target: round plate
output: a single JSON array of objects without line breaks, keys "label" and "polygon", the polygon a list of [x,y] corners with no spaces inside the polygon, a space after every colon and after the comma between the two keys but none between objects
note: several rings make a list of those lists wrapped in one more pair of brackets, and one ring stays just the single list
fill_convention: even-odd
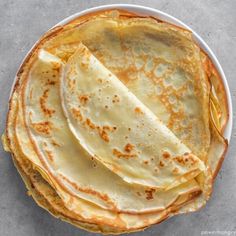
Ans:
[{"label": "round plate", "polygon": [[74,14],[66,18],[51,28],[58,26],[63,25],[80,16],[84,15],[98,11],[113,9],[121,9],[136,13],[143,15],[152,16],[162,20],[173,24],[189,30],[193,33],[194,39],[198,44],[208,55],[211,59],[222,79],[226,91],[228,104],[229,115],[229,119],[224,132],[224,137],[230,142],[231,135],[232,131],[233,114],[232,107],[232,101],[228,84],[225,75],[221,66],[215,55],[206,43],[197,33],[184,23],[178,19],[168,14],[158,10],[148,7],[138,5],[126,4],[113,4],[109,5],[104,5],[88,9]]}]

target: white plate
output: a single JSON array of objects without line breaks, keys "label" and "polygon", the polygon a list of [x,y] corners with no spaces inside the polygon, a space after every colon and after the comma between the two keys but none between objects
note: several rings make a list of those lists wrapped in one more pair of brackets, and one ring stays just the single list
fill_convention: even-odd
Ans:
[{"label": "white plate", "polygon": [[178,19],[170,15],[159,10],[143,6],[128,4],[112,4],[110,5],[105,5],[92,8],[76,13],[68,17],[57,24],[53,27],[52,28],[56,26],[63,25],[76,18],[83,15],[94,12],[99,11],[111,9],[123,9],[132,12],[139,13],[143,15],[152,16],[167,22],[180,26],[189,30],[192,31],[193,35],[194,35],[194,39],[200,46],[209,56],[214,64],[220,75],[223,81],[224,86],[226,91],[228,104],[229,114],[229,119],[225,129],[224,136],[228,141],[229,142],[231,137],[232,129],[233,112],[232,111],[232,101],[231,97],[230,92],[226,78],[222,68],[219,62],[216,57],[212,51],[206,43],[197,33],[184,23]]}]

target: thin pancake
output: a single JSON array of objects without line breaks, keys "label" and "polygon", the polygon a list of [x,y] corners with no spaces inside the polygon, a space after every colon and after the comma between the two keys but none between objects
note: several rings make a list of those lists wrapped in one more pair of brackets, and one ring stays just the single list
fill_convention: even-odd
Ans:
[{"label": "thin pancake", "polygon": [[[29,149],[30,145],[29,137],[27,140],[27,133],[24,129],[24,122],[21,120],[23,115],[20,106],[18,120],[16,128],[16,134],[20,143],[20,147],[35,165],[40,165],[40,168],[48,172],[53,173],[53,177],[63,185],[69,192],[82,198],[93,202],[105,208],[114,208],[114,204],[118,211],[129,212],[145,212],[162,210],[177,199],[176,189],[168,192],[152,191],[152,201],[148,201],[148,194],[149,190],[138,186],[131,186],[125,183],[113,173],[91,159],[77,143],[69,131],[65,118],[62,113],[59,97],[59,84],[55,82],[55,78],[60,79],[54,76],[54,81],[49,81],[50,74],[53,70],[50,61],[44,60],[40,57],[39,61],[36,63],[39,67],[35,65],[30,73],[31,78],[29,90],[31,95],[31,99],[28,103],[27,107],[31,110],[32,114],[36,114],[40,122],[35,122],[32,116],[30,126],[37,135],[34,142],[38,145],[35,153],[33,148]],[[44,94],[44,91],[48,91],[48,98],[47,103],[52,104],[56,115],[49,117],[45,116],[38,102],[41,98],[41,94]],[[54,128],[46,130],[41,128],[41,122],[50,124]],[[40,142],[45,143],[43,147],[50,151],[50,156],[47,155],[49,152],[44,153],[40,148]],[[49,76],[43,77],[44,82],[39,80],[46,71]],[[178,192],[185,191],[185,187],[177,189]],[[193,181],[191,185],[195,188],[197,184]],[[41,165],[38,162],[40,158],[44,161]],[[126,198],[118,198],[125,194]],[[114,183],[118,188],[113,189]],[[46,83],[46,87],[39,86]],[[111,180],[104,185],[107,179]],[[65,180],[70,179],[69,184]],[[69,185],[71,183],[76,183],[76,185],[73,184]],[[50,131],[50,135],[46,133]],[[48,163],[45,167],[45,162]],[[89,194],[90,193],[98,193],[96,194]]]},{"label": "thin pancake", "polygon": [[[90,53],[88,49],[81,44],[75,54],[68,61],[61,79],[61,99],[62,103],[69,127],[84,149],[107,167],[120,176],[129,183],[134,183],[159,188],[169,189],[178,185],[195,177],[205,168],[203,164],[198,158],[191,154],[191,151],[176,138],[171,131],[167,129],[153,113],[141,102],[121,83],[119,79],[108,70]],[[88,98],[85,102],[83,98]]]}]

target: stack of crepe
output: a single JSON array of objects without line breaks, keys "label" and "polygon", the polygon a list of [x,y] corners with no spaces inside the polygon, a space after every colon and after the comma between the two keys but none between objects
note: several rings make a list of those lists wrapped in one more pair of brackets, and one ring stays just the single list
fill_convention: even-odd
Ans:
[{"label": "stack of crepe", "polygon": [[222,162],[228,144],[222,134],[228,118],[228,110],[225,90],[220,77],[211,61],[194,41],[189,31],[156,19],[118,10],[110,10],[80,17],[62,26],[57,26],[44,35],[33,48],[21,67],[10,99],[6,130],[3,139],[5,149],[11,153],[14,162],[28,189],[28,192],[38,204],[53,215],[74,225],[90,231],[116,234],[141,230],[177,214],[195,211],[204,206],[211,194],[213,182]]}]

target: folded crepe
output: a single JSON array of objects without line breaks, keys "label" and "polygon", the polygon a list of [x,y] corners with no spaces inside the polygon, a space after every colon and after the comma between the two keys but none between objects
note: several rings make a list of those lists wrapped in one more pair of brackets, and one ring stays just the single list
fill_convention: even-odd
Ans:
[{"label": "folded crepe", "polygon": [[146,106],[131,93],[123,83],[100,63],[89,51],[86,47],[81,44],[73,56],[71,56],[66,65],[61,80],[61,99],[68,125],[71,131],[86,151],[92,156],[112,171],[122,177],[123,180],[132,184],[137,184],[162,189],[170,189],[181,183],[186,182],[189,178],[193,178],[205,169],[203,162],[193,155],[191,152]]},{"label": "folded crepe", "polygon": [[5,148],[12,153],[14,162],[32,196],[38,204],[49,211],[53,215],[89,231],[115,234],[140,230],[176,214],[197,210],[205,204],[211,193],[213,181],[220,167],[227,147],[227,141],[223,138],[222,133],[227,122],[228,113],[225,91],[220,78],[207,55],[192,41],[191,32],[149,17],[142,17],[122,11],[112,10],[81,17],[64,26],[60,26],[50,31],[39,41],[23,64],[17,76],[17,80],[10,101],[6,133],[3,139]]}]

